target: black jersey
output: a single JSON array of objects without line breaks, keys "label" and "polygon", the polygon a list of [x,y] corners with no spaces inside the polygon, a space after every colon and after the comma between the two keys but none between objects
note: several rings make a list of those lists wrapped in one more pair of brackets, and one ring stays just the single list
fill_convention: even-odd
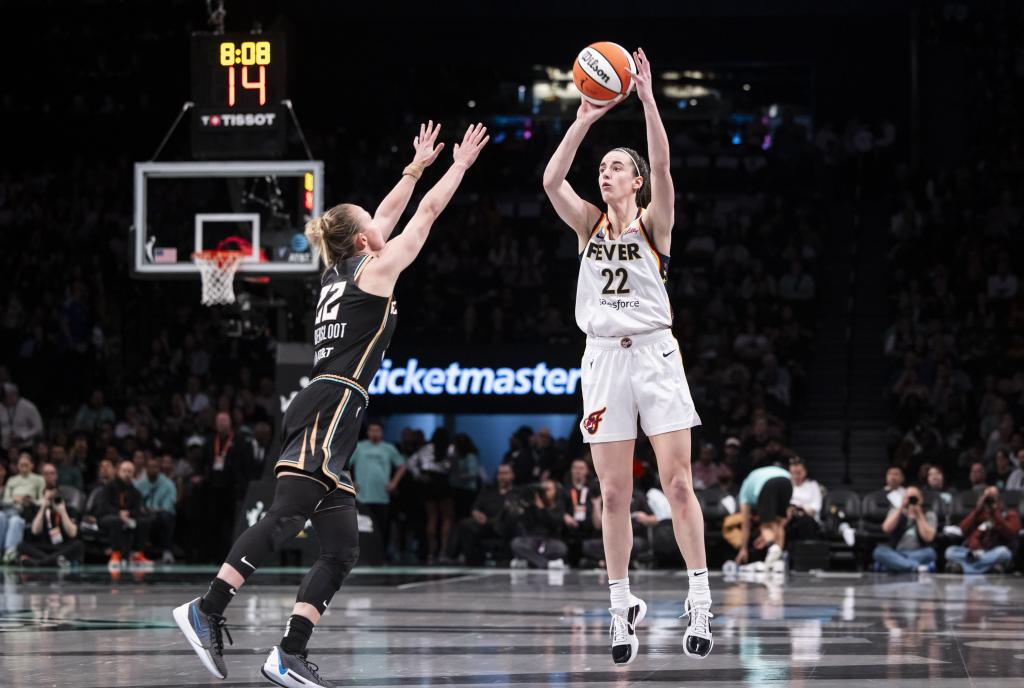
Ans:
[{"label": "black jersey", "polygon": [[355,486],[348,470],[348,464],[358,440],[360,427],[369,398],[367,390],[379,367],[396,325],[397,311],[393,298],[367,294],[356,285],[356,278],[373,257],[355,256],[338,263],[323,275],[313,330],[314,362],[309,384],[298,393],[287,407],[282,422],[282,450],[275,467],[276,472],[302,472],[322,481],[329,490],[335,488],[355,494]]},{"label": "black jersey", "polygon": [[313,328],[314,361],[310,379],[322,376],[332,376],[355,382],[364,390],[368,388],[379,367],[394,331],[397,319],[397,306],[393,297],[381,297],[364,292],[356,284],[356,279],[373,257],[359,254],[341,261],[323,275]]}]

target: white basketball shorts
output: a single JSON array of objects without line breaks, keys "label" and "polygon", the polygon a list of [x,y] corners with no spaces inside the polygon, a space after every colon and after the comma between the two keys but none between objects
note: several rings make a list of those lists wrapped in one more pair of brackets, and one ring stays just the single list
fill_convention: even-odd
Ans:
[{"label": "white basketball shorts", "polygon": [[595,443],[634,439],[637,435],[637,415],[645,435],[651,436],[700,425],[685,375],[679,344],[669,329],[657,332],[626,337],[588,337],[582,364],[582,388],[584,411],[581,427],[584,443]]}]

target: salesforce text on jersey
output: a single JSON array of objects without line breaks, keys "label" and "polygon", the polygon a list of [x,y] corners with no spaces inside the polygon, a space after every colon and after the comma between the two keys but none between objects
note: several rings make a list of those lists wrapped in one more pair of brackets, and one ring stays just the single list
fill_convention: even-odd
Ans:
[{"label": "salesforce text on jersey", "polygon": [[549,368],[543,361],[533,367],[509,368],[462,367],[455,361],[445,368],[435,367],[420,367],[418,359],[410,358],[404,366],[394,366],[391,359],[384,359],[368,390],[371,396],[387,394],[396,396],[405,395],[574,395],[581,375],[580,368]]}]

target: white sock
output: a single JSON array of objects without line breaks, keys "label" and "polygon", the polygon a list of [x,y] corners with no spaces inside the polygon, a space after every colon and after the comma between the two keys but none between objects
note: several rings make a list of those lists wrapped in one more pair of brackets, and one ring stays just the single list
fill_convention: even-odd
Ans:
[{"label": "white sock", "polygon": [[629,578],[611,580],[609,578],[610,600],[610,606],[614,609],[624,609],[630,607],[632,598],[630,590]]},{"label": "white sock", "polygon": [[711,600],[707,567],[700,569],[691,569],[688,571],[689,593],[689,597],[694,604],[698,602],[710,604]]}]

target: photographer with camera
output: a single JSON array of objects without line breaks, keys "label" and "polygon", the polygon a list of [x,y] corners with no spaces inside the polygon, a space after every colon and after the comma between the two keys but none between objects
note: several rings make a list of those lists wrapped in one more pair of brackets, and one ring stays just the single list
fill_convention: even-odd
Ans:
[{"label": "photographer with camera", "polygon": [[511,541],[511,548],[516,557],[527,562],[534,568],[563,568],[568,549],[562,538],[565,513],[563,502],[558,498],[557,484],[550,480],[544,480],[533,493],[533,501],[525,508],[518,525],[522,534]]},{"label": "photographer with camera", "polygon": [[41,472],[45,485],[39,507],[33,519],[29,530],[19,547],[19,564],[31,566],[51,566],[56,565],[64,568],[73,563],[80,563],[83,557],[84,549],[82,542],[78,538],[77,513],[67,505],[58,488],[58,470],[53,463],[42,464]]},{"label": "photographer with camera", "polygon": [[892,509],[882,524],[882,530],[889,535],[889,543],[876,546],[873,555],[875,570],[895,572],[930,572],[935,570],[936,551],[930,546],[937,534],[937,517],[934,511],[925,509],[921,491],[916,487],[908,487],[904,495],[900,507]]},{"label": "photographer with camera", "polygon": [[945,552],[947,573],[982,574],[992,571],[1001,573],[1008,567],[1019,544],[1019,533],[1022,527],[1019,511],[1007,507],[1003,504],[997,487],[991,485],[983,492],[974,509],[960,522],[960,528],[965,538],[963,545],[948,547]]}]

